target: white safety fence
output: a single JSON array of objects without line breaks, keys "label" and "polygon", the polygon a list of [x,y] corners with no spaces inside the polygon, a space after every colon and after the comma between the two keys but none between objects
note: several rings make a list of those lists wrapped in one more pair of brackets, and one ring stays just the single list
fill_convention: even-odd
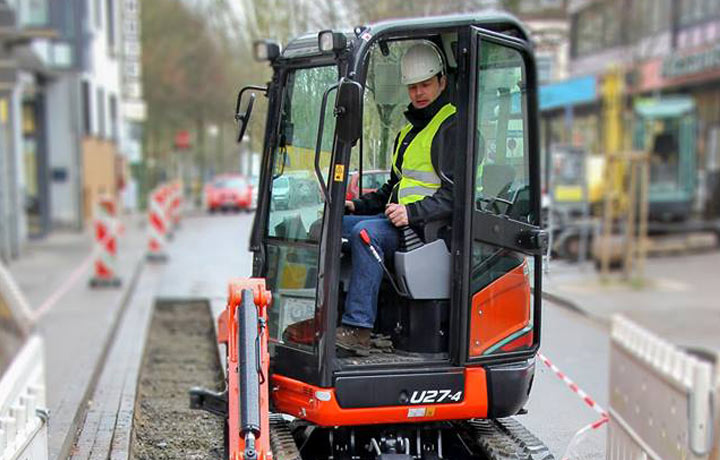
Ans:
[{"label": "white safety fence", "polygon": [[607,444],[607,458],[612,460],[637,459],[718,459],[720,455],[718,425],[718,400],[720,396],[720,367],[716,356],[711,353],[690,353],[651,333],[624,317],[615,315],[612,322],[610,361],[610,421]]},{"label": "white safety fence", "polygon": [[[48,458],[48,423],[46,407],[45,366],[43,343],[40,337],[31,332],[34,320],[29,305],[7,269],[0,262],[0,321],[0,326],[14,326],[20,329],[21,346],[11,358],[10,364],[0,376],[0,460],[10,460],[23,459],[44,460]],[[0,334],[7,333],[6,328],[0,328]]]}]

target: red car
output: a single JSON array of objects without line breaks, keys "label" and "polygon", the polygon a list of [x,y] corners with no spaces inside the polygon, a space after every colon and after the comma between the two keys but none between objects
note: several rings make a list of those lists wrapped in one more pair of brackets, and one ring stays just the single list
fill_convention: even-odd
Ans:
[{"label": "red car", "polygon": [[375,191],[388,181],[390,174],[388,170],[371,170],[367,171],[363,171],[362,192],[359,194],[359,175],[357,171],[351,173],[346,192],[346,199],[349,200],[355,199],[362,195]]},{"label": "red car", "polygon": [[206,207],[209,212],[233,210],[238,211],[243,210],[250,211],[252,203],[252,185],[244,176],[236,175],[223,175],[215,178],[211,183],[206,185],[205,190],[205,199]]}]

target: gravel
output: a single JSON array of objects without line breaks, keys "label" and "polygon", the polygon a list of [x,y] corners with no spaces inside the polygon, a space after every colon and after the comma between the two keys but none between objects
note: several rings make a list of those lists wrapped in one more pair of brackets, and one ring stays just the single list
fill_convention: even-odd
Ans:
[{"label": "gravel", "polygon": [[219,391],[223,385],[223,378],[217,355],[212,319],[208,305],[203,302],[173,303],[156,304],[146,347],[139,383],[134,420],[133,439],[131,458],[139,460],[190,459],[221,459],[223,448],[223,420],[206,412],[189,409],[188,391],[193,385]]}]

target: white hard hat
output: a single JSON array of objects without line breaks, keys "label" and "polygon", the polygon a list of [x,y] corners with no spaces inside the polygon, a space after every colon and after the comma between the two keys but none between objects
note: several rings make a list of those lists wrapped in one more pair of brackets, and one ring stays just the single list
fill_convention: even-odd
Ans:
[{"label": "white hard hat", "polygon": [[443,61],[439,51],[435,45],[428,41],[424,41],[410,47],[405,53],[401,61],[401,66],[402,84],[406,85],[410,85],[424,81],[444,71]]}]

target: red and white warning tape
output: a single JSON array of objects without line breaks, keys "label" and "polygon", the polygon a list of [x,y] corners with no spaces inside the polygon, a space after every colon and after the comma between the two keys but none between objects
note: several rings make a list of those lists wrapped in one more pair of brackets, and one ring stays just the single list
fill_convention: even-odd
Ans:
[{"label": "red and white warning tape", "polygon": [[568,460],[568,453],[572,451],[582,440],[588,432],[599,429],[609,421],[609,417],[608,412],[604,409],[571,379],[556,366],[542,353],[537,353],[540,360],[560,378],[568,387],[572,391],[582,399],[585,404],[599,414],[601,418],[577,431],[566,448],[565,455],[563,455],[562,460]]},{"label": "red and white warning tape", "polygon": [[603,417],[607,417],[607,412],[573,381],[556,366],[545,356],[541,353],[538,353],[538,356],[548,368],[549,368],[575,393],[591,408]]}]

